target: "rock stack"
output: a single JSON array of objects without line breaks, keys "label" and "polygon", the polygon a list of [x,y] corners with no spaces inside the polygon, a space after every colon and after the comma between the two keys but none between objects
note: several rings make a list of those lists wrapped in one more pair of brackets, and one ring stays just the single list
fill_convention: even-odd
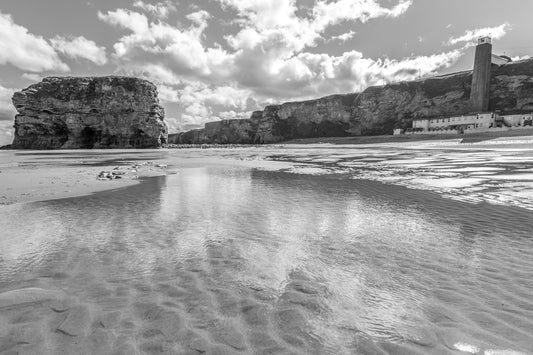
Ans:
[{"label": "rock stack", "polygon": [[164,110],[159,104],[156,86],[148,81],[130,77],[108,76],[110,77],[49,77],[13,95],[12,101],[18,113],[15,118],[15,137],[12,145],[12,149],[80,149],[103,148],[158,148],[167,142],[167,127],[164,121]]}]

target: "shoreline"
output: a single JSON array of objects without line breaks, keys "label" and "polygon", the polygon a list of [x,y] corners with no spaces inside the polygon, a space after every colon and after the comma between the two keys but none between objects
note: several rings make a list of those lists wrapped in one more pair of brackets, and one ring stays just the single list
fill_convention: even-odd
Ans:
[{"label": "shoreline", "polygon": [[368,136],[327,137],[309,138],[300,138],[282,142],[279,144],[315,144],[319,143],[340,144],[352,144],[356,145],[365,144],[397,143],[409,143],[429,141],[442,141],[461,140],[461,143],[476,143],[506,138],[515,139],[519,137],[528,140],[533,144],[533,128],[531,129],[517,130],[494,132],[486,132],[459,134],[437,134],[415,135],[390,135]]},{"label": "shoreline", "polygon": [[[3,182],[0,186],[0,207],[16,204],[69,198],[82,196],[129,187],[139,184],[143,178],[173,175],[179,173],[180,168],[202,167],[204,163],[209,164],[231,165],[256,168],[287,167],[287,163],[265,160],[266,159],[251,160],[243,159],[239,156],[224,156],[216,157],[197,154],[193,156],[169,157],[169,150],[165,149],[151,150],[110,150],[93,151],[87,150],[21,151],[0,151],[0,178]],[[110,180],[98,180],[101,171],[112,173],[115,171],[123,171],[121,178]]]},{"label": "shoreline", "polygon": [[[313,158],[315,149],[322,150],[320,160],[327,162],[332,154],[347,154],[351,156],[358,148],[366,151],[374,149],[378,150],[396,148],[408,151],[433,151],[437,149],[449,151],[509,151],[522,150],[531,151],[533,147],[533,136],[502,137],[476,142],[461,143],[458,139],[433,139],[421,141],[410,140],[401,142],[388,141],[377,143],[344,144],[345,138],[334,138],[335,142],[326,142],[316,143],[308,141],[304,143],[296,142],[279,145],[247,146],[211,146],[210,153],[200,148],[188,149],[179,154],[173,149],[141,150],[105,150],[4,151],[0,151],[0,178],[3,182],[0,188],[0,206],[14,204],[76,197],[133,186],[139,183],[139,179],[154,176],[164,176],[178,173],[181,168],[200,167],[211,165],[230,165],[271,170],[299,170],[312,172],[318,162]],[[120,179],[99,181],[97,176],[103,171],[113,172],[124,171]],[[348,161],[342,163],[340,168],[351,165]],[[307,165],[306,169],[299,169],[298,164]],[[347,151],[334,153],[338,149]],[[294,159],[289,158],[292,154]]]}]

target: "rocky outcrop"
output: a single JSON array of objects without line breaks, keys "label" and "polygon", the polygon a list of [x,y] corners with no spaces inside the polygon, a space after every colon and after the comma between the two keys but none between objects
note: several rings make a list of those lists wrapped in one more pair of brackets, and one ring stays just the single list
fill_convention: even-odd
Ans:
[{"label": "rocky outcrop", "polygon": [[[253,134],[253,143],[274,143],[295,138],[391,134],[395,128],[411,128],[413,118],[426,117],[441,117],[471,113],[470,95],[472,71],[463,72],[406,82],[370,87],[359,94],[335,95],[313,100],[268,106],[262,111],[256,111],[249,120],[240,120],[241,124],[234,122],[227,125],[223,121],[207,124],[205,128],[194,134],[182,133],[189,143],[210,143],[225,143],[248,142]],[[493,65],[491,79],[489,109],[500,113],[510,112],[533,111],[533,58],[499,66]],[[246,129],[235,129],[227,127],[246,127]]]},{"label": "rocky outcrop", "polygon": [[15,118],[15,137],[11,148],[19,149],[132,148],[156,148],[167,142],[167,127],[164,121],[164,110],[159,104],[156,86],[145,80],[129,77],[50,77],[21,91],[14,94],[12,100],[18,113]]},{"label": "rocky outcrop", "polygon": [[223,144],[231,143],[238,144],[243,144],[252,143],[257,129],[256,121],[249,119],[234,119],[230,120],[224,120],[206,123],[204,130],[205,139],[210,143]]},{"label": "rocky outcrop", "polygon": [[456,115],[468,112],[469,108],[470,85],[472,76],[470,71],[449,75],[430,78],[423,80],[371,87],[360,93],[354,101],[351,122],[354,131],[359,135],[369,135],[392,134],[393,129],[411,127],[413,118]]},{"label": "rocky outcrop", "polygon": [[195,129],[188,131],[169,135],[169,144],[202,144],[208,141],[205,139],[204,129]]},{"label": "rocky outcrop", "polygon": [[320,137],[335,136],[347,136],[352,134],[350,122],[352,107],[356,94],[348,94],[346,95],[335,95],[313,100],[286,103],[279,105],[267,106],[259,119],[258,127],[255,136],[255,142],[260,143],[268,143],[277,142],[294,138]]},{"label": "rocky outcrop", "polygon": [[252,119],[239,119],[223,120],[206,123],[203,129],[197,129],[176,134],[169,135],[169,143],[174,144],[201,144],[205,143],[216,144],[250,144],[254,142],[255,137],[255,133],[257,130],[257,121],[252,114]]}]

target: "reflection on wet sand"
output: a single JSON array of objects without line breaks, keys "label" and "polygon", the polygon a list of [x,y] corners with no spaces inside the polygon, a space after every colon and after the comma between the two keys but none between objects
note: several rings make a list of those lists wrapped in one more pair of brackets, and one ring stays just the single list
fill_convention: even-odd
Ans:
[{"label": "reflection on wet sand", "polygon": [[[529,237],[532,224],[530,211],[487,204],[474,205],[441,198],[436,194],[339,176],[308,176],[228,166],[205,166],[180,169],[177,175],[146,179],[141,185],[85,197],[5,207],[0,222],[4,229],[0,257],[0,290],[19,292],[14,294],[0,293],[0,351],[30,353],[208,353],[397,354],[446,354],[474,348],[481,352],[502,349],[526,354],[533,345],[529,330],[533,329],[533,257],[533,241]],[[19,304],[20,296],[30,301]]]}]

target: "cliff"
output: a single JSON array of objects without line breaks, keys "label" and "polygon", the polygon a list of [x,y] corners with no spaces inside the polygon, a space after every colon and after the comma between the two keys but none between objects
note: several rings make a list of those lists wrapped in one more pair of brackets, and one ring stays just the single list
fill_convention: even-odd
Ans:
[{"label": "cliff", "polygon": [[302,138],[326,136],[346,136],[352,134],[350,122],[352,107],[356,94],[348,94],[346,95],[335,95],[313,100],[285,103],[281,105],[267,106],[259,120],[258,127],[255,136],[255,142],[260,143],[266,143],[277,142],[294,138]]},{"label": "cliff", "polygon": [[12,101],[18,113],[15,118],[15,135],[12,148],[17,149],[130,148],[155,148],[167,142],[167,127],[164,121],[164,110],[159,104],[156,86],[145,80],[128,77],[49,77],[13,95]]},{"label": "cliff", "polygon": [[[335,95],[313,100],[294,102],[268,106],[262,111],[255,112],[249,120],[233,120],[229,123],[222,121],[206,124],[205,128],[193,133],[181,133],[179,137],[186,137],[188,143],[272,143],[296,138],[392,134],[393,129],[411,127],[413,118],[422,117],[437,117],[466,114],[470,112],[470,93],[472,77],[471,70],[457,73],[408,82],[370,87],[359,94]],[[491,74],[489,110],[502,112],[533,111],[533,58],[499,66],[493,65]]]}]

